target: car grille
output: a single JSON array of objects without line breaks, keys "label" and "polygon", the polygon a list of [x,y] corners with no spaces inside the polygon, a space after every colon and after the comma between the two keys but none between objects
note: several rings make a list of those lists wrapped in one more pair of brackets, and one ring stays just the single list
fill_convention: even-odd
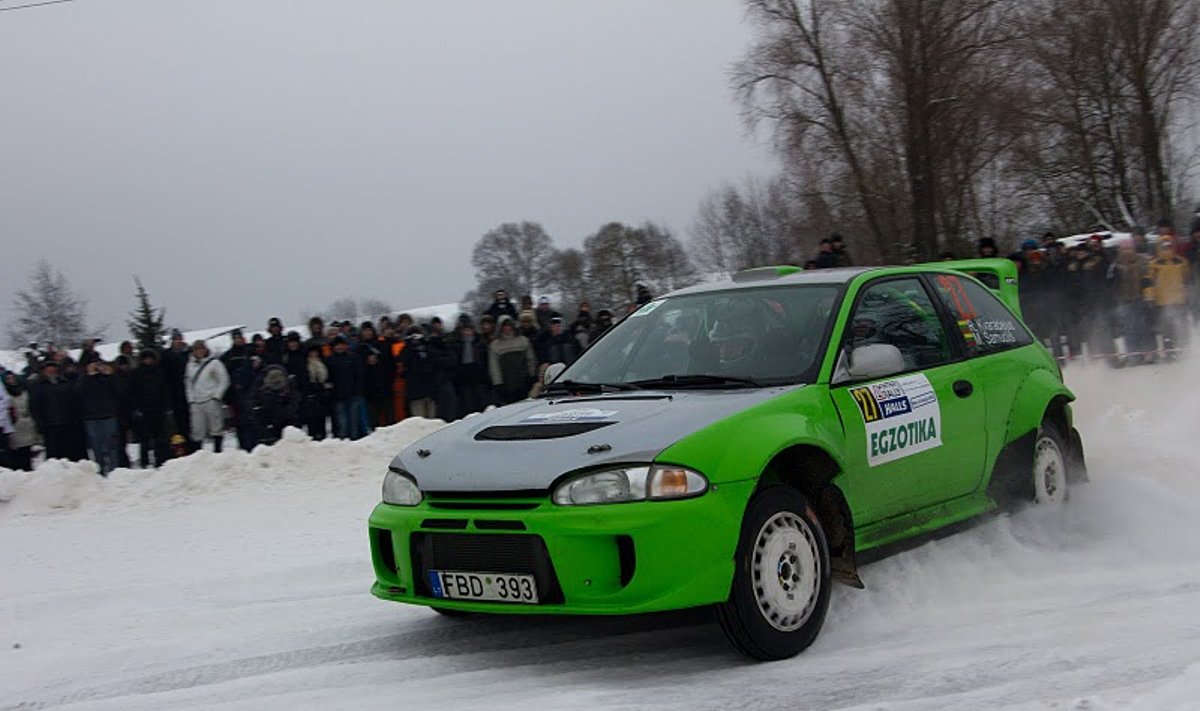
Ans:
[{"label": "car grille", "polygon": [[538,585],[539,597],[542,603],[553,604],[564,602],[563,594],[543,540],[540,536],[524,534],[417,533],[411,535],[411,551],[418,595],[432,597],[427,574],[430,570],[524,574],[533,574]]}]

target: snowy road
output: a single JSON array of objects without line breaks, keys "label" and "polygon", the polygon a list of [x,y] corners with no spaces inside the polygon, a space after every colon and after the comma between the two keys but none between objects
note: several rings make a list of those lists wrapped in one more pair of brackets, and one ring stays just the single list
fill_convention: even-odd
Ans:
[{"label": "snowy road", "polygon": [[1067,378],[1082,400],[1076,416],[1087,447],[1093,484],[1075,490],[1065,518],[1029,509],[866,566],[866,591],[836,587],[829,619],[815,646],[793,661],[749,664],[728,648],[718,629],[701,612],[618,619],[444,619],[429,611],[377,601],[366,593],[372,578],[364,525],[390,454],[429,424],[404,424],[359,443],[285,443],[264,454],[198,455],[152,475],[124,471],[107,483],[79,471],[40,472],[35,482],[11,474],[1,479],[0,542],[0,709],[328,708],[449,709],[675,708],[938,709],[1200,709],[1200,475],[1195,384],[1200,368],[1190,364],[1117,371],[1076,369]]}]

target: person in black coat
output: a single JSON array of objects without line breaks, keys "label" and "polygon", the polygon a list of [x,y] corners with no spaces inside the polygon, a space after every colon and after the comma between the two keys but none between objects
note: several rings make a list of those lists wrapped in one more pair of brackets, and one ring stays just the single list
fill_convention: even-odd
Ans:
[{"label": "person in black coat", "polygon": [[81,405],[88,445],[94,461],[99,465],[101,475],[106,476],[119,465],[117,449],[120,445],[118,416],[121,405],[120,383],[114,374],[112,366],[107,363],[97,360],[88,363],[85,368],[85,374],[74,383]]},{"label": "person in black coat", "polygon": [[[169,347],[163,354],[161,363],[170,393],[170,409],[176,433],[186,440],[190,439],[190,408],[187,401],[185,383],[187,361],[190,356],[190,349],[185,342],[182,333],[173,329]],[[188,449],[192,450],[196,447],[189,442]]]},{"label": "person in black coat", "polygon": [[361,323],[359,344],[355,348],[362,361],[364,379],[363,386],[368,415],[367,429],[372,430],[377,427],[382,427],[394,424],[393,394],[392,390],[396,367],[396,360],[392,354],[391,345],[384,339],[378,337],[373,323],[369,321]]},{"label": "person in black coat", "polygon": [[405,347],[401,354],[404,370],[408,411],[411,416],[430,418],[437,418],[436,403],[438,367],[437,353],[431,351],[426,341],[424,333],[418,328],[413,328],[407,337]]},{"label": "person in black coat", "polygon": [[287,335],[281,363],[290,376],[298,379],[305,369],[307,355],[300,334],[291,330]]},{"label": "person in black coat", "polygon": [[273,445],[280,439],[283,428],[294,422],[298,406],[298,400],[294,380],[282,365],[274,364],[263,368],[256,382],[254,390],[254,416],[259,444]]},{"label": "person in black coat", "polygon": [[[251,451],[258,441],[252,414],[253,406],[253,391],[256,376],[250,360],[254,355],[253,348],[247,343],[243,333],[239,328],[232,331],[232,346],[219,357],[230,376],[231,385],[227,390],[223,401],[233,409],[239,447],[244,451]],[[259,337],[258,343],[263,343]]]},{"label": "person in black coat", "polygon": [[79,397],[71,382],[61,374],[59,365],[54,359],[43,362],[41,373],[30,389],[30,402],[31,412],[38,430],[42,435],[47,459],[77,459],[77,454],[74,450],[75,428],[82,419]]},{"label": "person in black coat", "polygon": [[148,468],[150,451],[154,452],[154,467],[160,467],[169,457],[169,442],[166,430],[166,419],[170,404],[170,394],[158,353],[152,349],[145,349],[139,354],[140,364],[130,375],[129,398],[133,413],[132,419],[139,443],[139,463],[142,469]]},{"label": "person in black coat", "polygon": [[509,298],[507,292],[503,290],[497,290],[494,295],[494,302],[483,312],[494,320],[498,320],[502,316],[507,315],[515,320],[518,314],[516,308]]},{"label": "person in black coat", "polygon": [[329,371],[322,357],[323,343],[312,343],[306,347],[306,363],[304,371],[296,378],[300,396],[300,408],[299,415],[310,437],[316,440],[323,440],[327,435],[326,423],[328,411],[329,393],[332,385],[329,381]]},{"label": "person in black coat", "polygon": [[281,320],[276,317],[272,317],[268,323],[268,330],[269,336],[265,340],[265,351],[262,355],[267,365],[278,364],[282,364],[284,355],[285,345],[285,339],[283,335],[283,328]]},{"label": "person in black coat", "polygon": [[562,318],[553,318],[550,323],[550,329],[544,338],[540,351],[544,354],[546,363],[561,363],[569,365],[578,357],[580,350],[577,339],[570,333],[566,332]]},{"label": "person in black coat", "polygon": [[488,351],[486,341],[477,335],[473,326],[469,320],[460,324],[455,332],[445,339],[446,354],[454,361],[453,380],[458,408],[457,415],[462,416],[473,413],[482,412],[487,404],[487,396],[491,391],[490,377],[488,371]]},{"label": "person in black coat", "polygon": [[363,404],[363,380],[362,361],[358,355],[350,351],[349,343],[344,335],[339,334],[334,340],[333,352],[326,364],[328,370],[333,404],[334,426],[335,437],[345,439],[358,439],[365,435],[358,414],[359,409]]}]

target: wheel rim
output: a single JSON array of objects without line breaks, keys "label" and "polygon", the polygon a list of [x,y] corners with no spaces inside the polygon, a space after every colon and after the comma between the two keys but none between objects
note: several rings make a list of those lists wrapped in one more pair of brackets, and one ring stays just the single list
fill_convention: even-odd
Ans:
[{"label": "wheel rim", "polygon": [[801,627],[811,616],[816,607],[820,591],[821,561],[815,536],[809,524],[798,513],[778,512],[764,523],[755,541],[752,565],[754,597],[763,618],[775,629],[785,632],[793,631]]},{"label": "wheel rim", "polygon": [[1065,501],[1067,490],[1065,461],[1058,443],[1048,436],[1042,435],[1037,441],[1035,448],[1034,469],[1035,499],[1037,503],[1052,504],[1060,504]]}]

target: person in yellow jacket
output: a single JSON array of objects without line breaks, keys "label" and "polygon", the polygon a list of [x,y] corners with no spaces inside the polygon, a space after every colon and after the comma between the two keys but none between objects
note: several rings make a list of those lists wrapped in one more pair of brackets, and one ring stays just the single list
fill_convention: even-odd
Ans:
[{"label": "person in yellow jacket", "polygon": [[1151,284],[1150,289],[1154,304],[1157,308],[1160,331],[1164,339],[1164,345],[1169,350],[1186,347],[1188,332],[1187,312],[1188,292],[1191,280],[1190,264],[1176,253],[1174,241],[1167,236],[1158,241],[1156,257],[1149,264],[1147,275]]}]

